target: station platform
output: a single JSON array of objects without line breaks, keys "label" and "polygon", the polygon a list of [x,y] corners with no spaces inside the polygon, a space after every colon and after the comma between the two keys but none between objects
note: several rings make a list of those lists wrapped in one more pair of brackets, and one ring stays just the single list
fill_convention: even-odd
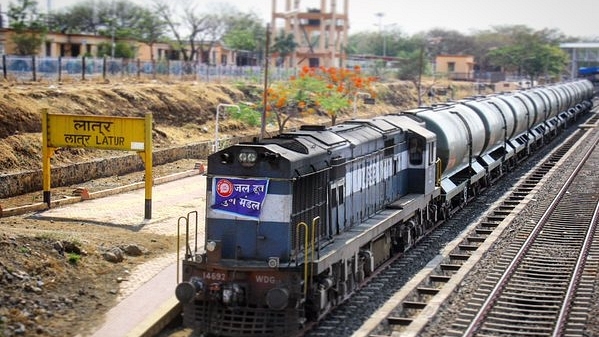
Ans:
[{"label": "station platform", "polygon": [[[177,235],[179,218],[193,211],[198,211],[199,228],[203,228],[206,182],[206,177],[195,171],[159,185],[154,185],[152,195],[152,212],[151,219],[144,219],[144,189],[136,189],[121,193],[114,191],[110,195],[48,209],[37,212],[34,217],[42,219],[65,219],[116,224],[122,226],[129,227],[133,230],[166,235]],[[155,336],[163,327],[154,325],[156,318],[177,313],[178,305],[174,292],[177,282],[177,270],[180,266],[177,262],[177,253],[169,253],[142,264],[131,271],[127,282],[120,283],[117,304],[106,313],[102,324],[91,333],[92,337],[147,336]],[[203,232],[197,238],[203,243]]]}]

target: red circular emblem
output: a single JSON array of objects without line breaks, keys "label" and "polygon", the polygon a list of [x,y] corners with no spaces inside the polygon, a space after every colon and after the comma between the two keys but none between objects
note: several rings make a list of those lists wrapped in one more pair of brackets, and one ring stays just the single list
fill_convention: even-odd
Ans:
[{"label": "red circular emblem", "polygon": [[216,191],[218,195],[225,198],[230,197],[233,193],[233,183],[230,181],[226,179],[222,179],[217,182],[216,189]]}]

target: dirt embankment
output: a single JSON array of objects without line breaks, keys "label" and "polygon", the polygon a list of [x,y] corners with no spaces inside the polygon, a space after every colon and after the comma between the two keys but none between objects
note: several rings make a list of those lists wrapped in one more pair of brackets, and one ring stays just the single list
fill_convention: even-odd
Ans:
[{"label": "dirt embankment", "polygon": [[[155,149],[213,139],[216,110],[219,103],[234,104],[240,102],[260,102],[262,86],[258,85],[209,84],[194,82],[165,83],[153,81],[138,83],[121,82],[115,83],[104,82],[100,83],[88,82],[72,84],[21,84],[3,83],[0,98],[0,174],[41,168],[41,110],[45,108],[51,113],[132,117],[142,117],[148,113],[153,113],[153,140]],[[418,103],[414,84],[407,82],[395,82],[377,85],[378,96],[375,105],[359,105],[358,114],[365,117],[413,107]],[[112,156],[114,153],[73,148],[60,150],[52,160],[53,165],[67,164],[100,156]],[[219,134],[254,134],[259,130],[223,116],[219,122]],[[326,122],[329,118],[322,116],[302,116],[302,120],[291,120],[288,126],[296,126],[304,122]],[[470,85],[466,84],[456,89],[456,96],[469,95]],[[348,111],[338,119],[348,118],[353,111]],[[437,101],[444,100],[449,97],[438,97]]]}]

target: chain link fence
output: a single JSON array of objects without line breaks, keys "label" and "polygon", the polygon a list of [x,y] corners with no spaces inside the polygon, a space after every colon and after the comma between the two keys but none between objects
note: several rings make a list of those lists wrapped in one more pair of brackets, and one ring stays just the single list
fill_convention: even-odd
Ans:
[{"label": "chain link fence", "polygon": [[[67,57],[52,58],[48,57],[2,55],[1,66],[3,78],[7,81],[23,82],[38,81],[58,82],[67,81],[82,81],[94,79],[122,79],[126,78],[183,80],[210,82],[232,82],[239,81],[259,83],[264,83],[264,67],[254,66],[221,65],[215,66],[195,62],[166,60],[154,61],[143,61],[139,59],[120,59],[83,57],[79,58]],[[298,74],[298,69],[288,68],[270,67],[268,71],[269,81],[287,80],[290,76]]]}]

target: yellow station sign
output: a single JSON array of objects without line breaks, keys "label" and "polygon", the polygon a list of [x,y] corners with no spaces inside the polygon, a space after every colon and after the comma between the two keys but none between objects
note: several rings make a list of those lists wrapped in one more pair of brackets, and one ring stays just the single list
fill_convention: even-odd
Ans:
[{"label": "yellow station sign", "polygon": [[51,177],[50,158],[54,155],[55,149],[63,147],[74,147],[93,148],[109,150],[137,151],[145,165],[145,219],[151,219],[151,206],[153,178],[152,167],[153,163],[152,156],[152,115],[148,114],[143,118],[138,118],[107,116],[72,115],[66,114],[50,114],[46,109],[42,109],[42,128],[43,140],[42,153],[43,186],[44,200],[50,208],[51,200]]},{"label": "yellow station sign", "polygon": [[132,118],[105,116],[92,116],[57,114],[47,114],[47,131],[48,146],[57,148],[62,147],[76,147],[95,148],[109,150],[140,151],[144,151],[146,122],[144,118]]}]

